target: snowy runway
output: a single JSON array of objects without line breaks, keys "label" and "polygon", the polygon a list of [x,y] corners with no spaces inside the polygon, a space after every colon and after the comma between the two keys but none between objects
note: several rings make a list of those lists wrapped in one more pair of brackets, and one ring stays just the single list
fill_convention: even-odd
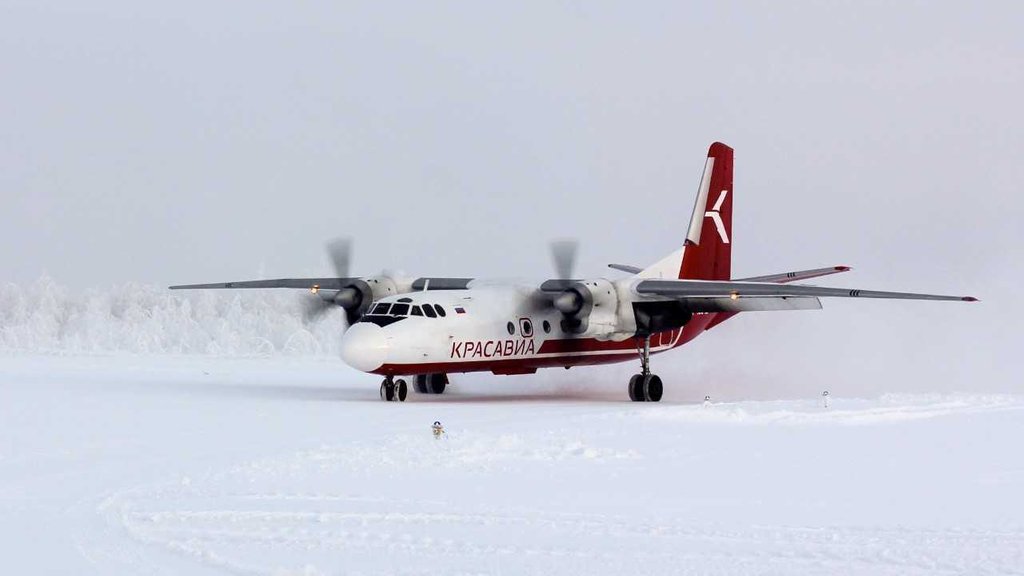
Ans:
[{"label": "snowy runway", "polygon": [[[387,574],[652,573],[737,574],[1024,574],[1024,458],[1016,445],[1024,430],[1024,398],[1004,395],[904,395],[865,400],[834,398],[828,411],[819,400],[729,403],[704,408],[698,403],[647,405],[611,401],[611,388],[575,396],[534,389],[514,396],[508,383],[489,391],[486,377],[454,385],[451,398],[416,398],[404,404],[379,403],[373,380],[325,360],[231,360],[127,357],[49,358],[16,357],[0,359],[0,531],[7,565],[29,571],[74,574]],[[429,432],[434,419],[447,425],[448,439],[436,442]]]}]

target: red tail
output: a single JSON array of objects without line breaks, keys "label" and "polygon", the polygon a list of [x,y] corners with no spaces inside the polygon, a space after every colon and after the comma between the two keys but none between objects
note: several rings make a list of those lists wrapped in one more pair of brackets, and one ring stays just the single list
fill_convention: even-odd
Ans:
[{"label": "red tail", "polygon": [[733,148],[716,141],[710,146],[704,172],[691,219],[678,278],[683,279],[730,280],[731,268],[732,215],[733,195]]}]

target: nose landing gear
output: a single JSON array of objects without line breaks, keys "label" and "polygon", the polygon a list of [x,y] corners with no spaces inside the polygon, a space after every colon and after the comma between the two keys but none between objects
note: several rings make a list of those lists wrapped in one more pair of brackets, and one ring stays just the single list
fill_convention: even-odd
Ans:
[{"label": "nose landing gear", "polygon": [[380,388],[380,394],[381,400],[388,401],[397,401],[404,402],[408,394],[408,387],[406,381],[402,379],[395,380],[392,376],[388,376],[383,381]]},{"label": "nose landing gear", "polygon": [[629,381],[628,390],[630,400],[638,402],[644,401],[657,402],[661,400],[663,393],[663,385],[659,376],[651,374],[649,365],[650,353],[650,334],[644,337],[642,347],[637,348],[641,358],[641,373],[633,375]]}]

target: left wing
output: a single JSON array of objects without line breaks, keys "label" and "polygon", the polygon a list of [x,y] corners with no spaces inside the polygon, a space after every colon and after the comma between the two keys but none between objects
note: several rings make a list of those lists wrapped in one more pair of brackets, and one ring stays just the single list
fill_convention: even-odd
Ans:
[{"label": "left wing", "polygon": [[695,298],[729,298],[733,300],[749,298],[839,297],[947,301],[963,301],[974,302],[978,299],[971,296],[958,296],[880,291],[798,285],[781,285],[776,283],[731,281],[667,280],[641,280],[634,288],[638,294],[658,296],[678,299]]},{"label": "left wing", "polygon": [[[194,289],[265,289],[280,288],[307,289],[315,292],[319,290],[341,290],[362,279],[358,277],[339,277],[335,278],[304,278],[257,280],[216,283],[194,284],[169,286],[171,290]],[[429,277],[422,277],[412,281],[411,286],[412,291],[433,290],[455,290],[466,289],[473,278]]]},{"label": "left wing", "polygon": [[320,289],[331,290],[340,290],[355,280],[357,278],[294,278],[292,279],[281,279],[259,280],[217,283],[195,284],[169,286],[170,290],[193,289],[257,289],[280,288],[306,289],[315,291]]}]

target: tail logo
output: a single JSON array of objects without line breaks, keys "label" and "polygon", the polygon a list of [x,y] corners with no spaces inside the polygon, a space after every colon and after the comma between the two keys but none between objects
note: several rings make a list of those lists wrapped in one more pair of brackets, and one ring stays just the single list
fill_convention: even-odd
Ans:
[{"label": "tail logo", "polygon": [[721,208],[728,194],[728,190],[722,189],[720,194],[711,210],[705,212],[705,218],[711,218],[715,225],[718,233],[721,239],[722,243],[726,244],[730,243],[725,227],[720,215]]}]

